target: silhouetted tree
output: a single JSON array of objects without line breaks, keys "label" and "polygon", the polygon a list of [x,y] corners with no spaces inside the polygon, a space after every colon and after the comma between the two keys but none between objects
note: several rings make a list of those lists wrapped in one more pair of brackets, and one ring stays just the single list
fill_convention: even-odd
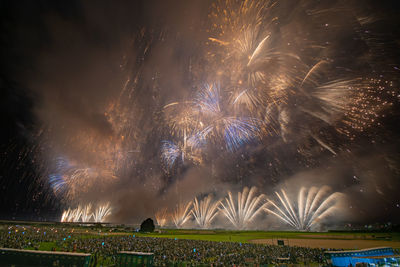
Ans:
[{"label": "silhouetted tree", "polygon": [[155,226],[153,220],[150,218],[147,219],[141,223],[140,228],[140,232],[154,232]]}]

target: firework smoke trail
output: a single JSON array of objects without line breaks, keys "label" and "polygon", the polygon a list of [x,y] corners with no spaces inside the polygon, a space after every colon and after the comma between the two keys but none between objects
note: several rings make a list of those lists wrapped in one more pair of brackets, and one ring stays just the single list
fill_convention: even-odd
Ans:
[{"label": "firework smoke trail", "polygon": [[109,202],[107,203],[99,206],[92,215],[95,222],[104,222],[107,217],[111,214],[112,210],[112,209]]},{"label": "firework smoke trail", "polygon": [[237,200],[237,206],[234,200],[230,191],[228,193],[228,197],[225,198],[225,203],[221,201],[221,206],[220,210],[236,229],[245,229],[248,225],[257,215],[261,213],[265,205],[263,203],[265,196],[262,194],[258,196],[255,196],[257,190],[256,187],[253,187],[249,190],[246,186],[242,192],[238,192]]},{"label": "firework smoke trail", "polygon": [[92,206],[92,204],[87,204],[82,210],[81,221],[84,222],[89,222],[92,216],[91,210]]},{"label": "firework smoke trail", "polygon": [[215,217],[218,213],[218,207],[220,204],[220,200],[217,201],[213,203],[212,202],[213,199],[211,195],[209,195],[199,202],[196,197],[193,203],[193,208],[191,212],[200,228],[208,228]]},{"label": "firework smoke trail", "polygon": [[342,194],[338,193],[329,194],[329,187],[325,186],[319,189],[316,187],[311,187],[307,192],[306,188],[302,187],[299,192],[297,202],[297,207],[293,208],[292,204],[285,191],[282,189],[280,195],[277,191],[275,193],[280,201],[281,207],[269,198],[266,206],[264,208],[265,211],[274,215],[284,222],[290,225],[297,230],[310,230],[311,227],[338,209],[337,205],[338,201],[342,198]]},{"label": "firework smoke trail", "polygon": [[183,225],[191,218],[191,214],[190,209],[192,205],[192,202],[190,201],[185,205],[181,203],[178,204],[175,209],[172,215],[172,218],[176,228],[182,228]]},{"label": "firework smoke trail", "polygon": [[167,207],[156,212],[155,215],[156,220],[159,227],[164,227],[167,223],[168,218]]}]

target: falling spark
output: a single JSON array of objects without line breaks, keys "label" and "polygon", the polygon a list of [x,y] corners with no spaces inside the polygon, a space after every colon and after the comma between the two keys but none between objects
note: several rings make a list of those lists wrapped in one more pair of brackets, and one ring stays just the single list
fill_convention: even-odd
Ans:
[{"label": "falling spark", "polygon": [[164,163],[168,168],[172,168],[178,158],[182,159],[183,162],[184,158],[184,152],[179,146],[174,143],[170,141],[163,141],[162,144],[162,159]]},{"label": "falling spark", "polygon": [[107,217],[111,214],[112,209],[109,202],[107,204],[101,205],[97,208],[93,214],[93,218],[95,222],[104,222]]},{"label": "falling spark", "polygon": [[82,210],[82,213],[81,218],[82,222],[89,222],[92,216],[91,210],[92,206],[91,204],[87,204]]},{"label": "falling spark", "polygon": [[76,207],[78,208],[72,209],[68,208],[68,210],[63,211],[62,217],[61,218],[61,222],[78,222],[81,218],[83,210],[82,210],[81,206]]},{"label": "falling spark", "polygon": [[263,194],[255,196],[256,191],[257,191],[256,187],[253,187],[249,190],[246,186],[242,192],[238,192],[237,205],[236,205],[234,200],[230,191],[228,193],[228,197],[225,198],[225,203],[221,201],[221,207],[220,209],[225,216],[232,224],[236,229],[245,229],[249,224],[257,215],[261,213],[266,203],[262,204],[265,197]]},{"label": "falling spark", "polygon": [[175,209],[172,215],[172,218],[176,228],[182,228],[183,225],[191,218],[191,214],[190,209],[192,205],[192,202],[190,201],[185,205],[181,203],[178,204]]},{"label": "falling spark", "polygon": [[167,209],[167,207],[156,212],[155,215],[156,220],[159,227],[164,227],[167,223],[168,216]]},{"label": "falling spark", "polygon": [[197,224],[202,228],[209,228],[209,227],[217,214],[218,214],[218,206],[220,205],[220,201],[219,200],[213,203],[212,200],[213,199],[211,195],[209,195],[199,202],[196,197],[193,203],[193,208],[191,212],[193,215]]},{"label": "falling spark", "polygon": [[74,222],[78,222],[80,219],[82,214],[82,210],[81,206],[78,206],[77,208],[73,210],[71,215],[72,217],[72,221]]},{"label": "falling spark", "polygon": [[71,212],[72,212],[70,208],[67,210],[63,211],[61,219],[61,222],[69,222],[70,220]]},{"label": "falling spark", "polygon": [[274,192],[278,198],[281,205],[276,204],[275,202],[269,199],[266,206],[264,209],[267,213],[271,213],[287,224],[298,230],[310,230],[311,227],[319,222],[323,219],[331,214],[338,209],[337,203],[343,195],[337,192],[329,195],[329,187],[325,186],[321,188],[312,187],[306,192],[306,188],[302,187],[299,192],[297,202],[297,207],[293,207],[292,204],[285,191],[282,189],[280,195],[278,192]]}]

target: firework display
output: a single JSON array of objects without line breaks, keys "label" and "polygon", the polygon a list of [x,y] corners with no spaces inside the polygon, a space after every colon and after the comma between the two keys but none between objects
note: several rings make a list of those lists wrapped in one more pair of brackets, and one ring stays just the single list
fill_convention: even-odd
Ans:
[{"label": "firework display", "polygon": [[199,201],[195,198],[193,205],[192,213],[194,217],[196,222],[200,228],[208,228],[215,217],[218,213],[218,206],[220,205],[220,201],[215,201],[217,202],[212,203],[212,196],[210,195]]},{"label": "firework display", "polygon": [[[332,68],[333,60],[328,56],[315,56],[311,59],[295,47],[281,45],[283,36],[277,31],[279,16],[274,15],[280,3],[274,1],[217,1],[212,7],[209,17],[212,25],[207,31],[210,35],[205,42],[204,51],[208,71],[201,75],[206,78],[199,83],[193,82],[186,101],[177,100],[152,109],[162,116],[156,119],[162,123],[152,130],[164,129],[168,133],[160,143],[161,164],[167,172],[182,165],[206,165],[220,153],[234,153],[246,146],[271,148],[289,144],[296,147],[300,154],[311,154],[312,146],[308,152],[305,144],[313,143],[333,155],[337,155],[338,147],[330,142],[332,135],[341,135],[353,139],[358,131],[362,131],[374,123],[381,110],[391,105],[390,101],[383,101],[381,96],[386,87],[379,87],[378,82],[367,77],[359,77],[356,73],[344,74]],[[50,183],[56,193],[63,193],[67,199],[75,199],[95,181],[101,180],[105,183],[112,183],[120,178],[132,162],[129,158],[142,155],[129,153],[136,150],[139,136],[145,133],[132,123],[138,111],[134,101],[129,101],[133,94],[139,94],[139,86],[141,61],[134,69],[134,79],[129,75],[121,90],[119,97],[105,111],[106,118],[116,133],[108,142],[97,142],[98,138],[89,132],[80,133],[72,140],[86,140],[79,150],[89,148],[96,153],[96,161],[89,167],[74,165],[64,158],[59,157],[55,174],[50,174]],[[303,49],[315,49],[317,55],[326,47],[307,43]],[[135,42],[141,45],[143,32]],[[192,73],[200,73],[201,69],[191,68]],[[150,49],[152,44],[148,43],[143,51]],[[107,162],[106,167],[96,162]],[[389,83],[386,90],[393,86]],[[364,103],[369,103],[368,109]]]},{"label": "firework display", "polygon": [[167,207],[156,212],[155,215],[154,214],[156,220],[159,227],[163,227],[167,225],[168,219]]},{"label": "firework display", "polygon": [[95,210],[95,211],[92,216],[93,216],[94,223],[95,222],[104,222],[107,217],[111,214],[112,210],[112,209],[109,202],[105,203],[107,204],[101,205]]},{"label": "firework display", "polygon": [[64,211],[61,218],[61,222],[77,222],[80,220],[82,213],[82,209],[79,205],[78,207],[74,209],[70,209],[70,207],[68,210]]},{"label": "firework display", "polygon": [[112,209],[109,202],[106,203],[106,204],[98,206],[94,211],[95,212],[91,212],[92,210],[92,204],[90,203],[84,206],[82,209],[81,205],[74,209],[69,208],[62,213],[61,222],[90,222],[93,217],[93,222],[105,222],[105,220],[108,216],[112,214]]},{"label": "firework display", "polygon": [[177,228],[181,228],[191,217],[191,211],[190,209],[192,205],[192,202],[188,202],[186,205],[181,203],[177,204],[177,205],[172,215],[172,218],[174,223]]},{"label": "firework display", "polygon": [[341,193],[336,192],[332,194],[328,194],[329,188],[325,186],[320,188],[312,187],[307,192],[306,188],[302,187],[299,192],[296,206],[293,206],[285,191],[282,189],[280,195],[277,191],[276,194],[279,200],[279,204],[277,204],[273,201],[268,199],[267,205],[264,210],[274,215],[297,230],[308,230],[313,226],[334,212],[339,210],[339,207],[336,205],[341,197],[343,197]]},{"label": "firework display", "polygon": [[257,215],[261,213],[264,205],[263,200],[265,196],[262,194],[257,196],[255,195],[257,190],[255,187],[249,188],[245,187],[242,192],[238,192],[236,202],[234,199],[231,192],[228,192],[228,197],[226,197],[224,202],[221,202],[221,206],[220,210],[224,215],[236,229],[245,229],[248,225]]},{"label": "firework display", "polygon": [[[333,58],[335,54],[327,44],[319,44],[319,39],[302,42],[291,32],[284,34],[279,31],[279,1],[218,1],[213,4],[209,15],[210,27],[207,31],[208,35],[202,46],[206,68],[190,68],[192,75],[204,78],[191,81],[185,99],[175,99],[152,106],[158,125],[151,127],[151,131],[161,131],[159,143],[160,164],[167,175],[177,175],[186,168],[198,166],[207,168],[216,158],[262,149],[276,155],[276,161],[280,160],[277,150],[292,147],[308,165],[308,160],[327,152],[333,156],[343,153],[344,144],[332,141],[335,136],[352,141],[361,132],[373,125],[380,112],[391,105],[391,101],[383,101],[384,90],[391,90],[392,84],[388,82],[384,88],[373,78],[360,76],[357,72],[340,72],[336,66]],[[95,160],[88,166],[79,165],[62,157],[58,158],[55,172],[49,176],[54,192],[69,200],[79,199],[93,183],[103,184],[118,183],[131,168],[138,168],[135,164],[143,154],[135,148],[143,145],[140,138],[148,133],[140,130],[141,125],[133,123],[140,106],[135,100],[131,101],[133,95],[140,95],[141,66],[144,62],[137,61],[122,88],[119,97],[108,107],[105,114],[115,133],[107,142],[97,142],[97,137],[89,132],[81,133],[72,140],[85,140],[86,144],[82,144],[83,149],[89,148],[95,151]],[[220,211],[237,229],[244,229],[263,208],[278,216],[297,229],[309,229],[315,221],[330,213],[305,209],[296,215],[285,193],[277,194],[285,209],[274,211],[264,206],[263,195],[256,196],[254,187],[239,193],[236,201],[230,192],[221,204]],[[178,205],[172,216],[175,226],[179,228],[193,215],[200,228],[207,228],[218,212],[218,201],[211,205],[209,197],[199,201],[196,197],[192,204]],[[166,222],[166,211],[157,215],[159,225],[164,226]],[[156,74],[152,84],[153,88],[160,88]],[[135,41],[141,46],[144,32]],[[153,44],[147,43],[143,52],[150,50]],[[98,217],[94,216],[95,221],[102,221],[101,211]],[[279,208],[273,201],[269,200],[269,205]],[[130,68],[123,64],[126,71]],[[294,40],[289,40],[291,33]]]},{"label": "firework display", "polygon": [[[338,192],[332,193],[328,186],[324,186],[320,188],[314,187],[308,188],[302,187],[299,192],[296,206],[290,199],[284,189],[281,189],[281,193],[274,192],[279,202],[274,201],[264,194],[257,195],[257,187],[243,188],[242,192],[238,192],[237,199],[235,199],[230,191],[223,201],[219,200],[213,202],[213,198],[210,194],[199,201],[197,198],[185,205],[179,203],[171,216],[176,228],[181,228],[190,221],[194,221],[197,227],[204,229],[212,228],[212,222],[218,215],[235,229],[247,229],[253,220],[264,211],[275,216],[285,223],[298,230],[309,230],[316,227],[321,223],[330,215],[335,214],[340,215],[341,210],[339,203],[344,201],[344,195]],[[166,208],[156,212],[155,217],[160,228],[168,225],[170,217]]]},{"label": "firework display", "polygon": [[[337,192],[329,194],[330,189],[327,185],[320,188],[312,187],[308,190],[303,186],[298,193],[297,205],[294,206],[284,190],[282,188],[281,193],[275,192],[280,204],[278,204],[263,194],[258,195],[256,187],[249,188],[245,187],[241,192],[238,192],[236,201],[230,191],[223,201],[219,200],[213,201],[212,195],[208,195],[199,201],[197,198],[184,204],[182,203],[177,204],[172,214],[169,214],[167,208],[160,209],[154,214],[159,227],[164,227],[168,225],[171,218],[176,228],[182,228],[184,225],[193,220],[200,229],[208,229],[212,227],[212,222],[219,214],[224,218],[236,229],[248,229],[250,223],[260,214],[264,211],[275,216],[292,227],[298,230],[309,230],[320,223],[328,216],[336,212],[340,212],[338,204],[343,198],[343,194]],[[61,218],[61,222],[90,222],[92,217],[94,222],[104,222],[107,216],[111,215],[112,209],[109,202],[99,206],[95,209],[94,213],[90,213],[93,204],[89,203],[83,207],[79,206],[74,209],[69,209],[64,211]]]},{"label": "firework display", "polygon": [[89,222],[91,218],[94,215],[91,212],[92,204],[87,204],[89,205],[84,206],[83,210],[82,208],[81,221],[84,222]]},{"label": "firework display", "polygon": [[[217,0],[211,2],[197,3],[193,17],[189,19],[193,3],[178,3],[186,16],[178,19],[162,8],[144,8],[153,15],[134,16],[135,20],[119,18],[116,22],[120,31],[110,30],[111,25],[98,26],[105,32],[95,32],[93,36],[104,36],[104,44],[99,45],[79,29],[72,28],[82,40],[75,49],[64,46],[66,36],[60,34],[71,29],[48,29],[55,47],[46,52],[28,53],[42,55],[34,65],[39,71],[29,75],[36,78],[28,88],[33,101],[28,105],[32,116],[32,125],[21,127],[21,136],[28,140],[20,153],[11,142],[8,154],[16,154],[21,166],[8,159],[0,164],[15,169],[17,188],[29,179],[39,186],[26,186],[28,191],[35,191],[32,200],[45,202],[55,210],[63,210],[61,222],[133,222],[153,211],[158,226],[211,228],[216,225],[236,229],[252,229],[254,221],[279,219],[283,226],[306,231],[314,229],[332,215],[353,207],[364,215],[362,199],[378,199],[389,210],[398,208],[397,194],[393,193],[399,175],[396,131],[397,111],[400,96],[398,88],[398,62],[387,56],[398,53],[398,42],[389,34],[390,45],[385,43],[382,18],[361,5],[336,1],[330,4],[319,1],[303,0],[295,4],[288,0]],[[90,15],[83,29],[97,28],[97,22]],[[300,188],[296,199],[291,196],[290,179]],[[346,195],[350,200],[348,206],[338,204]],[[154,16],[152,12],[160,9],[161,14]],[[137,213],[132,215],[132,204]],[[69,50],[75,56],[69,59]]]}]

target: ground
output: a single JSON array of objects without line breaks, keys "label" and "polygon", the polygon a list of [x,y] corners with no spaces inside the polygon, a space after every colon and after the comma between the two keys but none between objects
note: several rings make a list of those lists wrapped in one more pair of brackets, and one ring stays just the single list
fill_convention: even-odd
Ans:
[{"label": "ground", "polygon": [[258,231],[245,231],[205,230],[177,230],[166,229],[161,231],[161,233],[143,234],[140,236],[148,236],[168,238],[203,240],[218,241],[242,242],[243,243],[247,242],[263,244],[277,244],[277,240],[283,240],[285,244],[292,246],[299,246],[317,248],[352,249],[358,249],[374,247],[380,247],[387,246],[395,248],[400,248],[400,233],[359,232],[329,232],[325,233],[315,232],[280,232]]},{"label": "ground", "polygon": [[[156,232],[147,234],[134,232],[128,226],[107,226],[99,227],[99,225],[83,226],[72,223],[63,224],[19,222],[17,224],[23,225],[42,226],[58,228],[70,228],[75,234],[79,233],[79,238],[90,238],[101,235],[129,235],[158,237],[162,238],[202,240],[222,242],[233,242],[267,244],[277,244],[277,240],[283,240],[285,245],[318,248],[349,249],[357,249],[386,246],[396,248],[400,248],[400,233],[396,232],[318,232],[270,231],[241,231],[219,230],[202,230],[180,229],[158,229]],[[55,245],[51,242],[41,242],[39,250],[49,250]],[[7,226],[12,225],[12,222],[0,221],[0,230],[5,230]]]}]

